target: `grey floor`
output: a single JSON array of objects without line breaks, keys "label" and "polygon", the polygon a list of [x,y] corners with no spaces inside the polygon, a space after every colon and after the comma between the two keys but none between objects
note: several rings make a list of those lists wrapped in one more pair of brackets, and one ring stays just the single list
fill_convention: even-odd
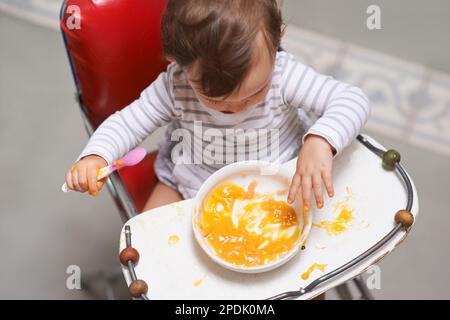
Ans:
[{"label": "grey floor", "polygon": [[[450,28],[450,20],[448,16],[450,9],[450,2],[446,0],[435,0],[431,1],[417,0],[341,0],[337,1],[329,0],[284,0],[284,10],[285,18],[288,24],[293,24],[346,41],[389,54],[409,61],[413,61],[437,70],[450,72],[450,60],[448,56],[450,49],[450,41],[448,41],[448,32]],[[366,11],[369,6],[374,4],[380,7],[381,30],[370,30],[365,26],[368,15]]]},{"label": "grey floor", "polygon": [[[102,269],[113,269],[118,266],[117,256],[118,240],[121,222],[108,194],[104,192],[95,198],[77,194],[61,194],[60,188],[65,172],[85,143],[86,137],[73,96],[74,88],[60,36],[57,32],[35,26],[0,13],[0,168],[0,250],[2,257],[0,268],[0,298],[7,299],[19,298],[32,299],[82,299],[90,297],[83,291],[71,291],[66,288],[66,268],[70,265],[80,265],[83,275]],[[385,145],[397,148],[405,156],[404,164],[415,180],[420,196],[420,217],[411,235],[401,247],[381,263],[382,273],[382,289],[372,291],[376,297],[385,299],[450,298],[450,258],[448,246],[450,242],[450,218],[449,211],[450,167],[448,158],[418,149],[381,134],[368,132]],[[128,297],[121,283],[117,288],[120,297]]]}]

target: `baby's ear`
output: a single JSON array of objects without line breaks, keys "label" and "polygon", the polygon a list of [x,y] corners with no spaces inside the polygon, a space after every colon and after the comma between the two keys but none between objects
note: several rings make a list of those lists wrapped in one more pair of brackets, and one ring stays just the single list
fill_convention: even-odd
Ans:
[{"label": "baby's ear", "polygon": [[173,57],[166,55],[165,57],[170,63],[175,62],[175,58],[174,60]]},{"label": "baby's ear", "polygon": [[284,23],[282,23],[281,26],[280,34],[281,38],[285,35],[286,29],[286,24]]}]

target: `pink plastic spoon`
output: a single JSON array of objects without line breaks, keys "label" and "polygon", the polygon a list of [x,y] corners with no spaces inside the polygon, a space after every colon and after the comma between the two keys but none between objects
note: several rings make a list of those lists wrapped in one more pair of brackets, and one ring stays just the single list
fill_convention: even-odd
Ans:
[{"label": "pink plastic spoon", "polygon": [[[97,180],[100,180],[108,176],[112,173],[120,168],[131,166],[133,166],[137,164],[145,158],[146,154],[146,149],[138,147],[134,149],[126,154],[123,158],[113,162],[112,164],[104,167],[98,170],[97,176]],[[62,187],[62,192],[67,192],[72,191],[68,188],[65,182]]]}]

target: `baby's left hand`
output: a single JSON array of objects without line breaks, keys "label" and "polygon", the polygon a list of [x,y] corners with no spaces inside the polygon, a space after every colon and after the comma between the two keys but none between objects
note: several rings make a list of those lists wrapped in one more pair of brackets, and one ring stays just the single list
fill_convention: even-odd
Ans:
[{"label": "baby's left hand", "polygon": [[298,156],[297,166],[295,174],[292,180],[288,196],[288,202],[291,203],[293,202],[300,186],[302,187],[302,196],[304,206],[309,209],[311,206],[311,193],[313,190],[316,201],[316,205],[319,209],[323,207],[323,203],[322,180],[326,188],[329,197],[334,196],[333,186],[331,181],[331,177],[334,148],[323,137],[311,134],[306,137],[304,144],[300,150]]}]

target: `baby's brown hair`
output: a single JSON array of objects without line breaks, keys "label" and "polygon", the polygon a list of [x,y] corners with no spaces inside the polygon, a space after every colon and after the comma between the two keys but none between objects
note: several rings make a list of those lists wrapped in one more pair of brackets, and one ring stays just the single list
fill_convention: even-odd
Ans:
[{"label": "baby's brown hair", "polygon": [[167,6],[161,22],[161,35],[165,55],[183,67],[188,66],[197,61],[200,67],[199,83],[203,94],[210,97],[219,97],[228,95],[238,88],[250,69],[255,39],[259,32],[263,33],[268,48],[273,56],[280,44],[282,32],[282,15],[276,0],[168,0]]}]

